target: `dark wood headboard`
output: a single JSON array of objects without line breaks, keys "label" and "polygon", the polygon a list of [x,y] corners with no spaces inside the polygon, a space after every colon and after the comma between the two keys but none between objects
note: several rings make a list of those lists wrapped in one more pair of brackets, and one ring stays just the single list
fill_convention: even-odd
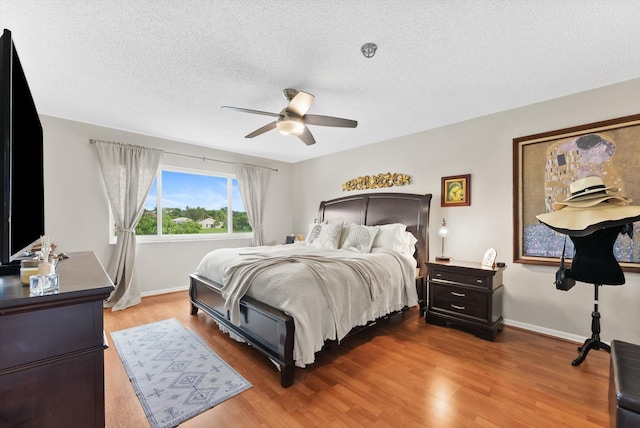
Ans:
[{"label": "dark wood headboard", "polygon": [[425,264],[429,259],[429,218],[430,202],[432,198],[432,194],[378,193],[368,193],[343,197],[321,202],[318,217],[320,222],[337,221],[348,221],[358,224],[372,226],[393,223],[401,223],[406,225],[408,230],[417,238],[415,258],[422,274],[427,270]]}]

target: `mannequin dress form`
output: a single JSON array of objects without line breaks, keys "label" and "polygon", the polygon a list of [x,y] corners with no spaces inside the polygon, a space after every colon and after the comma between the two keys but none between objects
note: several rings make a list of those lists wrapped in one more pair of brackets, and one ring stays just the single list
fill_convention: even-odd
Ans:
[{"label": "mannequin dress form", "polygon": [[613,246],[619,234],[628,233],[633,230],[631,223],[640,220],[640,216],[614,221],[609,221],[593,225],[583,230],[577,231],[550,227],[558,232],[565,234],[571,239],[574,245],[574,254],[569,272],[569,276],[577,281],[594,284],[594,307],[591,326],[592,335],[578,349],[579,357],[572,361],[572,365],[576,366],[582,363],[591,349],[598,350],[602,349],[610,353],[610,346],[600,340],[600,314],[598,308],[598,290],[601,285],[623,285],[625,281],[624,273],[613,253]]},{"label": "mannequin dress form", "polygon": [[590,176],[578,180],[570,184],[570,197],[560,202],[553,203],[554,211],[537,215],[538,220],[557,232],[569,236],[574,244],[575,251],[568,275],[576,281],[594,284],[594,310],[592,314],[592,335],[578,349],[580,356],[571,363],[575,366],[581,364],[591,349],[610,351],[610,346],[600,341],[600,314],[598,310],[598,288],[603,285],[621,285],[625,283],[624,273],[613,253],[613,248],[619,234],[627,234],[633,238],[633,223],[640,220],[640,207],[630,205],[631,200],[614,193],[619,190],[615,187],[607,187],[599,176]]},{"label": "mannequin dress form", "polygon": [[604,284],[609,285],[621,285],[625,283],[624,273],[613,254],[613,246],[619,233],[623,230],[623,226],[617,226],[609,228],[600,229],[586,236],[570,236],[575,248],[574,255],[569,275],[577,281],[594,284],[594,309],[592,313],[591,337],[586,340],[583,345],[578,348],[579,357],[572,361],[572,365],[576,366],[582,363],[591,349],[597,350],[602,349],[610,353],[610,346],[600,341],[600,314],[598,310],[598,287]]},{"label": "mannequin dress form", "polygon": [[623,226],[617,226],[604,229],[600,229],[586,236],[569,236],[574,244],[574,255],[571,266],[570,272],[570,276],[577,281],[602,285],[621,285],[625,283],[625,279],[623,271],[613,253],[613,246],[618,236],[623,229]]}]

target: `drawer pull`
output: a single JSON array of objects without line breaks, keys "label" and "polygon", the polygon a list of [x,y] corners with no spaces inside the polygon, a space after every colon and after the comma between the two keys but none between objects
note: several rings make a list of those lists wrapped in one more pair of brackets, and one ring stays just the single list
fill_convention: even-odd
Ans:
[{"label": "drawer pull", "polygon": [[483,283],[483,280],[481,279],[477,279],[476,282],[479,283]]},{"label": "drawer pull", "polygon": [[442,276],[441,273],[436,273],[435,276],[437,277],[441,277]]},{"label": "drawer pull", "polygon": [[451,307],[455,309],[461,310],[465,310],[465,307],[464,306],[460,306],[452,304],[451,303]]},{"label": "drawer pull", "polygon": [[464,293],[462,293],[451,291],[451,295],[459,297],[466,297],[466,294]]}]

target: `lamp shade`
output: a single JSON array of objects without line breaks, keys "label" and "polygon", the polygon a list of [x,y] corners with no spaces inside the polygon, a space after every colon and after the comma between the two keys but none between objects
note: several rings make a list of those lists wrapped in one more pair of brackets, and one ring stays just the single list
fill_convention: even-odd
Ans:
[{"label": "lamp shade", "polygon": [[296,136],[301,135],[304,131],[305,127],[304,122],[300,117],[293,115],[289,114],[285,114],[277,119],[276,124],[278,130],[281,134],[288,135],[292,135]]},{"label": "lamp shade", "polygon": [[441,237],[446,237],[448,234],[448,230],[446,226],[446,221],[447,220],[443,219],[440,227],[438,230],[438,235]]}]

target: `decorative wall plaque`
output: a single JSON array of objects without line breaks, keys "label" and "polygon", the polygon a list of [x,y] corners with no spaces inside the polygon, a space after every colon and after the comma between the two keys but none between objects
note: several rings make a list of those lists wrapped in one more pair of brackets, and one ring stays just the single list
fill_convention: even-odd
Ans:
[{"label": "decorative wall plaque", "polygon": [[348,181],[342,185],[343,191],[361,190],[370,189],[386,188],[396,186],[401,186],[410,184],[410,178],[408,175],[396,173],[379,173],[381,174],[362,176]]}]

